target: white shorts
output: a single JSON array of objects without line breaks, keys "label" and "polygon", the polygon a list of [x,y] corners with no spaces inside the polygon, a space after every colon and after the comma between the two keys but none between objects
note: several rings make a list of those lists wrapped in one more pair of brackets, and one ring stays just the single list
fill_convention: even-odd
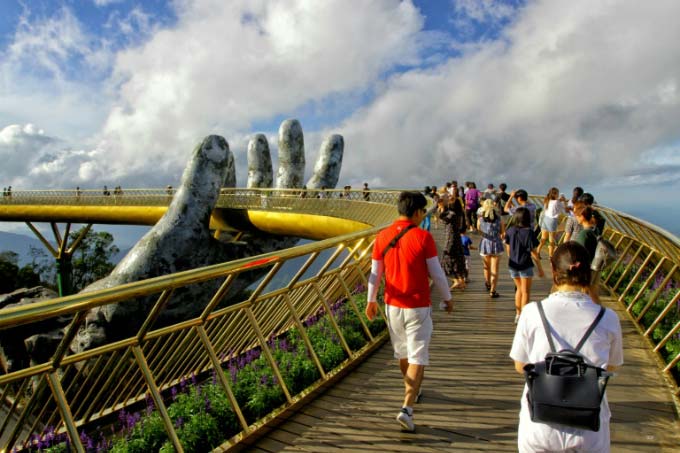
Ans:
[{"label": "white shorts", "polygon": [[408,364],[425,365],[429,365],[429,345],[433,329],[431,314],[431,307],[425,307],[406,309],[385,304],[385,308],[390,336],[394,351],[395,358],[400,359],[408,359]]}]

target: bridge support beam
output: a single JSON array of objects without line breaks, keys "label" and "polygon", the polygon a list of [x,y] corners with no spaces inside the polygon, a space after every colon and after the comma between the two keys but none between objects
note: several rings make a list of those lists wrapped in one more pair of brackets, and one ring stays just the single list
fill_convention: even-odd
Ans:
[{"label": "bridge support beam", "polygon": [[80,244],[91,228],[93,224],[88,224],[80,233],[70,246],[68,246],[69,235],[71,227],[71,223],[67,223],[63,238],[60,232],[58,226],[55,222],[51,222],[51,226],[57,246],[57,248],[53,247],[50,243],[30,221],[25,223],[48,250],[55,259],[56,280],[59,296],[60,297],[66,296],[72,294],[72,263],[71,259],[74,252]]}]

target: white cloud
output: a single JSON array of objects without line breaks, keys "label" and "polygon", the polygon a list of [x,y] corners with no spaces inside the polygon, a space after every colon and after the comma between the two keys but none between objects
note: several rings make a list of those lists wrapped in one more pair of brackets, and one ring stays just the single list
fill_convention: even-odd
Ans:
[{"label": "white cloud", "polygon": [[4,127],[0,131],[0,161],[2,164],[0,167],[0,179],[2,179],[4,184],[11,185],[17,176],[26,174],[31,170],[34,161],[39,158],[43,151],[51,149],[57,140],[44,134],[44,131],[37,128],[31,124],[22,125],[15,124]]},{"label": "white cloud", "polygon": [[101,87],[101,81],[108,74],[113,55],[105,42],[90,35],[69,8],[61,8],[51,17],[34,17],[29,9],[22,12],[11,43],[4,49],[0,50],[0,128],[13,123],[34,123],[53,131],[57,131],[68,140],[78,141],[90,135],[99,127],[107,109],[107,91]]},{"label": "white cloud", "polygon": [[105,7],[114,4],[123,2],[123,0],[93,0],[95,5],[99,7]]},{"label": "white cloud", "polygon": [[510,5],[492,0],[454,0],[453,4],[455,11],[460,15],[479,23],[483,22],[494,21],[494,22],[510,18],[515,15],[516,9]]},{"label": "white cloud", "polygon": [[[569,186],[619,178],[660,164],[645,162],[642,153],[680,140],[677,47],[680,31],[674,24],[680,5],[671,0],[659,0],[642,8],[633,0],[607,1],[531,2],[517,10],[500,3],[463,1],[454,2],[458,28],[510,22],[495,41],[482,33],[477,42],[449,42],[463,54],[448,59],[425,52],[442,44],[442,35],[423,30],[424,19],[410,1],[216,0],[175,1],[176,24],[162,28],[141,8],[112,13],[105,27],[127,46],[119,51],[107,37],[90,35],[74,13],[64,7],[55,17],[31,21],[24,17],[0,67],[0,125],[34,122],[62,139],[31,148],[33,166],[18,162],[12,177],[34,187],[59,184],[69,188],[79,182],[92,184],[161,185],[176,181],[194,145],[210,132],[226,136],[236,154],[238,168],[245,170],[245,145],[254,125],[287,116],[309,104],[321,115],[325,114],[324,101],[351,110],[364,95],[371,100],[338,124],[304,125],[310,171],[319,144],[327,131],[344,134],[346,147],[341,183],[418,187],[454,178],[484,183],[505,181],[542,193],[551,184]],[[75,58],[83,74],[67,69]],[[51,76],[47,80],[27,67]],[[35,62],[26,56],[31,51],[37,55]]]},{"label": "white cloud", "polygon": [[30,11],[26,10],[20,18],[12,44],[7,49],[7,64],[12,64],[28,70],[42,70],[47,72],[54,81],[61,82],[72,77],[67,71],[74,60],[81,60],[86,63],[86,69],[90,71],[96,71],[107,68],[98,67],[102,60],[106,60],[107,49],[98,48],[92,41],[91,37],[84,31],[81,23],[71,10],[64,7],[59,10],[55,16],[42,19],[32,22],[29,18]]},{"label": "white cloud", "polygon": [[[111,111],[102,134],[121,157],[119,172],[142,171],[150,164],[167,161],[176,166],[183,165],[193,144],[205,134],[216,132],[229,136],[248,129],[252,121],[261,121],[293,110],[298,106],[330,95],[369,87],[383,72],[397,63],[414,63],[418,57],[418,48],[414,38],[422,27],[422,19],[411,3],[383,0],[369,3],[357,1],[316,2],[307,0],[282,2],[248,1],[217,2],[205,1],[190,2],[183,5],[176,29],[159,31],[145,46],[119,53],[113,77],[120,82],[120,98]],[[146,156],[144,160],[138,159],[140,151]]]},{"label": "white cloud", "polygon": [[[528,4],[499,41],[482,43],[461,57],[426,71],[413,71],[393,77],[379,98],[341,126],[349,149],[345,159],[346,168],[371,168],[385,185],[418,186],[452,179],[475,180],[479,183],[507,181],[511,186],[521,185],[538,192],[553,184],[565,186],[593,183],[603,178],[615,178],[636,168],[643,151],[679,138],[680,105],[676,91],[680,62],[676,57],[680,30],[673,22],[680,11],[680,5],[672,1],[658,1],[643,10],[633,1],[592,2],[575,0],[567,7],[559,2],[544,1]],[[364,157],[351,153],[353,148],[371,150]],[[356,180],[367,175],[355,169]]]}]

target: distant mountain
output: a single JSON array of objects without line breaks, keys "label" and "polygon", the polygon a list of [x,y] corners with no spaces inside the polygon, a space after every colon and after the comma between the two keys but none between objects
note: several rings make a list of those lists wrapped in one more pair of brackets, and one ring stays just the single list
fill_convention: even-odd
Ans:
[{"label": "distant mountain", "polygon": [[[19,255],[19,266],[21,267],[27,264],[31,263],[32,259],[30,255],[30,246],[43,250],[49,257],[49,253],[41,241],[34,237],[25,235],[0,231],[0,252],[9,251],[13,251]],[[116,264],[130,251],[131,247],[128,247],[111,257],[111,261]]]},{"label": "distant mountain", "polygon": [[0,232],[0,252],[9,251],[16,252],[19,256],[19,266],[21,267],[31,262],[30,249],[31,246],[47,251],[42,243],[37,238],[25,235],[5,232]]},{"label": "distant mountain", "polygon": [[116,254],[111,257],[111,262],[115,264],[116,264],[122,260],[127,254],[131,249],[131,247],[127,247],[129,248],[122,249]]}]

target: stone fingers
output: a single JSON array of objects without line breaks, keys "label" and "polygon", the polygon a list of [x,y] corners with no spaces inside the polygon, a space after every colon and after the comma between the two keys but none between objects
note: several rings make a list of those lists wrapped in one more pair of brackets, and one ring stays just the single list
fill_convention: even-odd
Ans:
[{"label": "stone fingers", "polygon": [[249,140],[247,152],[248,168],[248,173],[247,188],[272,188],[273,180],[272,160],[267,137],[263,134],[257,134]]},{"label": "stone fingers", "polygon": [[166,223],[176,223],[176,220],[168,220],[174,217],[181,218],[183,223],[200,225],[207,233],[209,219],[220,193],[221,186],[227,182],[231,182],[233,188],[235,183],[234,160],[233,155],[226,140],[222,136],[212,135],[207,137],[194,149],[193,158],[183,173],[180,186],[171,204],[163,218],[152,230],[160,228]]},{"label": "stone fingers", "polygon": [[305,165],[304,142],[303,134],[301,126],[298,120],[290,119],[283,122],[279,129],[279,164],[276,185],[277,188],[301,188],[303,184]]},{"label": "stone fingers", "polygon": [[333,134],[325,139],[322,143],[312,176],[307,184],[307,189],[319,189],[323,187],[330,189],[335,188],[339,178],[344,150],[344,140],[341,135]]},{"label": "stone fingers", "polygon": [[224,180],[221,187],[236,187],[236,175],[235,162],[233,154],[230,150],[227,155],[226,168]]},{"label": "stone fingers", "polygon": [[[289,119],[282,123],[279,129],[279,165],[276,180],[276,188],[302,188],[305,169],[305,157],[303,132],[299,120]],[[344,150],[344,138],[340,135],[335,134],[326,138],[322,143],[312,176],[307,183],[308,189],[334,188],[339,180]],[[258,133],[249,140],[247,153],[248,163],[248,188],[269,188],[273,186],[273,179],[272,160],[268,142],[266,136]]]}]

